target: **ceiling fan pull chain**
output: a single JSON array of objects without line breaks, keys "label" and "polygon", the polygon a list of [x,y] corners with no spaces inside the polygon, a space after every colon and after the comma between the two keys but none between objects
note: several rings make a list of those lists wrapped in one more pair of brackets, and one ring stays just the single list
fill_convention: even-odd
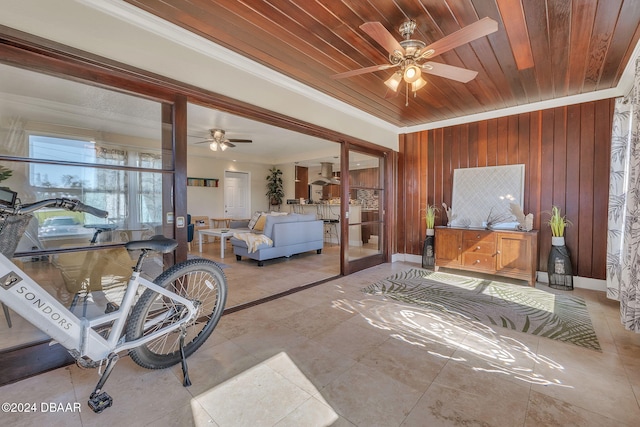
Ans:
[{"label": "ceiling fan pull chain", "polygon": [[408,106],[408,99],[409,85],[407,84],[405,85],[406,89],[406,97],[405,95],[406,101],[405,106]]}]

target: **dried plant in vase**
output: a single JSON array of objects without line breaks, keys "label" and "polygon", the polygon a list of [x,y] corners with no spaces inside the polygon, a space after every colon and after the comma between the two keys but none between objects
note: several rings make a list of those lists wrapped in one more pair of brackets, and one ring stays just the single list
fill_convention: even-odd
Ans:
[{"label": "dried plant in vase", "polygon": [[443,202],[442,205],[446,213],[448,222],[447,221],[447,226],[451,226],[452,221],[455,219],[455,215],[453,213],[452,208],[448,207],[446,203]]},{"label": "dried plant in vase", "polygon": [[498,224],[508,222],[513,220],[513,216],[511,214],[503,213],[493,213],[493,206],[490,210],[485,222],[487,230],[490,229]]},{"label": "dried plant in vase", "polygon": [[510,205],[510,209],[512,213],[515,217],[519,224],[518,229],[524,231],[531,231],[533,228],[533,214],[530,213],[525,216],[523,211],[518,204],[512,203]]}]

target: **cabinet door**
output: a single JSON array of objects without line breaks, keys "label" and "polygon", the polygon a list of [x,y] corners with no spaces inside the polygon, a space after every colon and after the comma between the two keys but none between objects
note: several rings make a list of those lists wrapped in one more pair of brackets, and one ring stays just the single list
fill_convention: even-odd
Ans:
[{"label": "cabinet door", "polygon": [[448,266],[455,266],[461,264],[462,234],[461,230],[442,228],[436,228],[435,235],[435,251],[436,265],[445,267]]},{"label": "cabinet door", "polygon": [[307,167],[295,166],[295,175],[296,179],[295,184],[295,198],[298,199],[302,198],[307,199],[310,197],[309,192],[309,188],[308,183],[309,179]]},{"label": "cabinet door", "polygon": [[530,272],[533,268],[533,256],[532,252],[533,248],[532,235],[516,233],[497,233],[496,237],[497,249],[497,271],[515,271],[525,273]]}]

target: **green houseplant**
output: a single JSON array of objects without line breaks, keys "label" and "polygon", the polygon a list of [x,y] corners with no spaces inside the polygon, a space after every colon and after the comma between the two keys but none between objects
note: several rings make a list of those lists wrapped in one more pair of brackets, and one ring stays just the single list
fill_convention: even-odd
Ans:
[{"label": "green houseplant", "polygon": [[269,174],[266,178],[267,182],[267,191],[266,196],[268,197],[270,205],[278,205],[282,204],[282,200],[284,196],[283,182],[282,177],[283,172],[279,168],[274,167],[270,169]]},{"label": "green houseplant", "polygon": [[428,205],[425,210],[425,217],[424,217],[427,230],[433,230],[435,225],[435,222],[436,214],[438,210],[435,205]]},{"label": "green houseplant", "polygon": [[551,229],[552,237],[564,237],[565,228],[572,224],[570,221],[566,219],[566,216],[561,216],[561,210],[558,206],[553,206],[551,211],[551,215],[548,223]]},{"label": "green houseplant", "polygon": [[5,167],[0,165],[0,182],[1,182],[7,179],[12,176],[12,171],[9,169]]}]

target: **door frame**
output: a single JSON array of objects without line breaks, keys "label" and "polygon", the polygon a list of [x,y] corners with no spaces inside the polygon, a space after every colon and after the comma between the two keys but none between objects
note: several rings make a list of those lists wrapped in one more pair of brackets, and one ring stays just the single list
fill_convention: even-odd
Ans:
[{"label": "door frame", "polygon": [[[394,210],[392,209],[395,193],[391,187],[393,180],[394,167],[396,159],[391,149],[367,147],[346,141],[342,143],[341,152],[341,177],[341,201],[348,201],[350,194],[349,169],[349,152],[354,151],[378,157],[382,160],[380,171],[383,175],[383,187],[381,194],[383,199],[382,210],[383,216],[382,220],[383,226],[383,243],[381,253],[374,255],[349,261],[348,221],[340,221],[341,243],[340,254],[341,264],[341,275],[346,275],[384,263],[391,262],[393,230],[391,225],[395,223]],[[349,203],[341,203],[341,218],[348,218]]]},{"label": "door frame", "polygon": [[[234,170],[225,170],[223,175],[226,182],[227,177],[227,173],[242,174],[246,175],[245,188],[245,192],[246,198],[245,200],[247,208],[247,214],[246,218],[250,217],[252,212],[251,203],[251,173],[242,171]],[[227,183],[223,182],[223,217],[227,217],[226,213],[227,201],[227,197],[226,184]]]}]

